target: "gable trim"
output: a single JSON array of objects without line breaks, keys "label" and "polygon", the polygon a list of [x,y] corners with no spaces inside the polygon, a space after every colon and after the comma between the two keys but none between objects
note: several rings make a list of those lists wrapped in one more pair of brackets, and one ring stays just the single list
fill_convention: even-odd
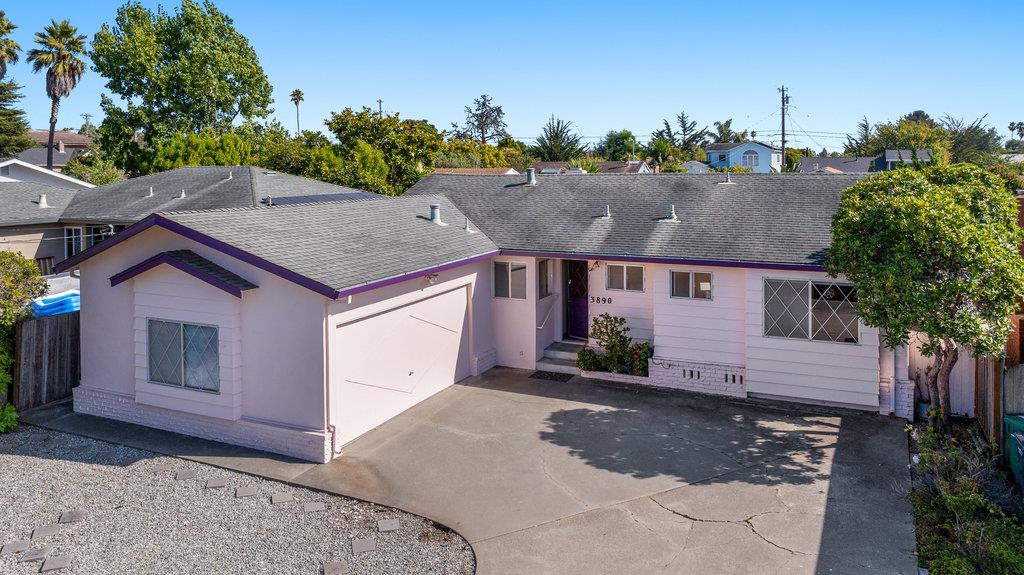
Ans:
[{"label": "gable trim", "polygon": [[204,282],[241,299],[242,292],[258,286],[254,286],[243,289],[211,274],[204,270],[172,256],[166,252],[162,252],[114,275],[109,278],[111,288],[162,264],[167,264]]}]

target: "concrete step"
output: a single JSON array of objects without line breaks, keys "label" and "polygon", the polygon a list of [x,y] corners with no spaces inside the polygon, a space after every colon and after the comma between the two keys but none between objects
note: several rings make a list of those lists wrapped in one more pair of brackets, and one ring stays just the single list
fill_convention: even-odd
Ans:
[{"label": "concrete step", "polygon": [[544,355],[546,358],[571,360],[574,362],[579,352],[584,346],[581,344],[566,342],[554,342],[545,349]]},{"label": "concrete step", "polygon": [[576,365],[575,358],[571,359],[557,358],[551,358],[545,357],[536,363],[536,370],[579,375],[580,371]]}]

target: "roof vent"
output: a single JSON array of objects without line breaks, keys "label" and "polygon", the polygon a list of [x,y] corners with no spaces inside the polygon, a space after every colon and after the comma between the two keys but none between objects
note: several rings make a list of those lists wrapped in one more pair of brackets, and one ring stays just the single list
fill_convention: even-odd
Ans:
[{"label": "roof vent", "polygon": [[186,197],[186,190],[183,188],[181,191],[179,198],[180,199],[185,199]]},{"label": "roof vent", "polygon": [[272,196],[266,196],[262,201],[262,203],[268,206],[274,206]]},{"label": "roof vent", "polygon": [[47,203],[47,198],[45,193],[41,193],[38,200],[38,204],[40,208],[48,208],[52,207]]},{"label": "roof vent", "polygon": [[531,186],[537,186],[536,172],[535,168],[531,167],[526,169],[526,185]]},{"label": "roof vent", "polygon": [[731,181],[731,176],[730,172],[726,172],[726,180],[723,182],[717,182],[721,185],[726,184],[733,184],[735,183]]},{"label": "roof vent", "polygon": [[464,229],[469,233],[476,233],[476,230],[472,229],[471,227],[471,223],[468,217],[468,215],[465,219],[465,224]]},{"label": "roof vent", "polygon": [[664,218],[662,218],[662,221],[675,222],[679,222],[677,215],[675,205],[671,203],[668,215]]},{"label": "roof vent", "polygon": [[430,204],[430,221],[435,224],[443,226],[448,225],[442,221],[440,212],[441,204]]},{"label": "roof vent", "polygon": [[153,187],[151,186],[150,186],[147,193],[143,196],[146,197],[153,197],[154,195]]},{"label": "roof vent", "polygon": [[565,172],[568,174],[586,174],[587,172],[581,168],[577,167],[574,167],[569,169]]},{"label": "roof vent", "polygon": [[611,219],[611,216],[610,205],[606,205],[603,215],[599,218],[607,220]]},{"label": "roof vent", "polygon": [[229,170],[228,175],[226,179],[229,180],[233,179],[233,175],[232,171]]}]

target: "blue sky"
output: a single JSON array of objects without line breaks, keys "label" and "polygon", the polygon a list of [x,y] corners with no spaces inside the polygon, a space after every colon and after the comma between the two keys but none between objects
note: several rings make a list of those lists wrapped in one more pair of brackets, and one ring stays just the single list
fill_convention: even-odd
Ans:
[{"label": "blue sky", "polygon": [[[778,86],[785,84],[791,91],[792,136],[799,146],[841,148],[843,133],[852,132],[862,115],[874,122],[896,118],[915,109],[973,119],[982,114],[1006,137],[1009,121],[1024,121],[1024,74],[1019,70],[1024,4],[1016,0],[961,2],[821,2],[813,8],[769,2],[704,3],[648,2],[642,4],[590,2],[287,2],[219,0],[215,4],[234,18],[236,27],[250,39],[274,88],[275,116],[294,128],[294,109],[287,96],[296,87],[304,91],[303,128],[320,128],[331,111],[383,102],[385,110],[429,120],[441,129],[464,118],[463,107],[484,92],[504,107],[510,134],[523,139],[534,138],[550,114],[572,121],[583,135],[596,138],[612,129],[630,129],[643,138],[682,109],[702,124],[733,117],[734,128],[778,131]],[[67,18],[90,38],[102,23],[112,21],[121,2],[5,0],[3,8],[18,27],[13,37],[27,50],[33,34],[52,18]],[[80,126],[82,113],[98,114],[104,80],[90,70],[70,98],[62,102],[60,126]],[[24,86],[22,103],[34,128],[46,128],[49,112],[42,74],[36,75],[21,61],[7,75]]]}]

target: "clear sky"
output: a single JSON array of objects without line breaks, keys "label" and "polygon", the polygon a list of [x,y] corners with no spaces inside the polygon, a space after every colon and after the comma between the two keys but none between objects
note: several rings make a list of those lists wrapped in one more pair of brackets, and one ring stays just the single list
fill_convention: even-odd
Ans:
[{"label": "clear sky", "polygon": [[[293,129],[296,117],[287,95],[297,87],[306,94],[301,113],[303,129],[320,128],[330,112],[364,105],[398,111],[404,117],[425,118],[441,129],[464,118],[463,107],[484,92],[505,108],[509,133],[522,139],[534,138],[550,114],[574,122],[581,134],[595,139],[611,129],[631,129],[642,139],[682,109],[702,124],[733,117],[734,129],[753,129],[765,134],[779,130],[778,87],[784,84],[791,90],[792,138],[798,146],[840,148],[844,137],[865,114],[872,122],[889,120],[916,109],[971,119],[982,115],[1006,137],[1009,121],[1024,121],[1024,2],[1017,0],[780,3],[744,2],[505,2],[330,2],[217,0],[217,6],[234,18],[236,27],[250,39],[273,86],[275,116]],[[34,34],[52,18],[68,19],[90,38],[103,22],[112,22],[120,3],[95,0],[4,0],[2,8],[18,27],[13,37],[27,50]],[[62,102],[59,127],[81,125],[83,112],[98,115],[104,80],[90,70],[70,98]],[[34,75],[23,61],[10,68],[8,76],[25,87],[23,105],[34,128],[47,128],[49,109],[42,74]]]}]

